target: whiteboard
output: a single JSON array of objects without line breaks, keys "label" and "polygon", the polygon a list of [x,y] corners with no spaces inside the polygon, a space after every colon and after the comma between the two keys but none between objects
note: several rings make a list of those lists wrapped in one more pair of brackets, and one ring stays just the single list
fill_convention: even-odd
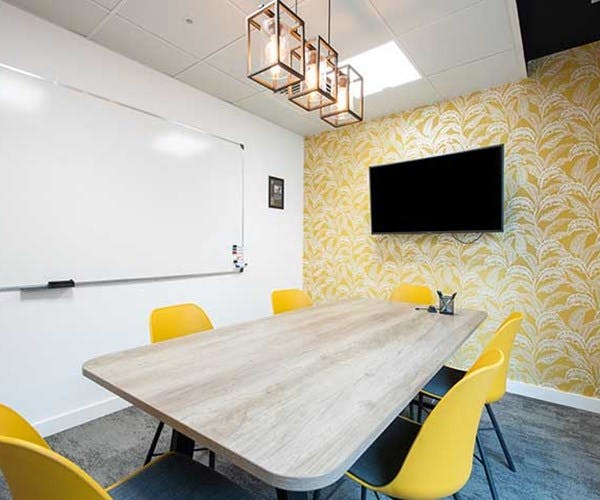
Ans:
[{"label": "whiteboard", "polygon": [[0,288],[43,285],[50,281],[72,279],[79,282],[205,274],[233,271],[232,245],[243,245],[243,147],[238,144],[89,93],[1,66],[0,71]]}]

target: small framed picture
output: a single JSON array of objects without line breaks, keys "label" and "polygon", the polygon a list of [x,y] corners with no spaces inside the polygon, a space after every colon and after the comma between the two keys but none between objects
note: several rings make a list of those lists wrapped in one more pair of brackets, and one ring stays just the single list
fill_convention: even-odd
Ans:
[{"label": "small framed picture", "polygon": [[270,208],[284,209],[284,179],[279,178],[271,176],[269,176],[268,181],[268,203]]}]

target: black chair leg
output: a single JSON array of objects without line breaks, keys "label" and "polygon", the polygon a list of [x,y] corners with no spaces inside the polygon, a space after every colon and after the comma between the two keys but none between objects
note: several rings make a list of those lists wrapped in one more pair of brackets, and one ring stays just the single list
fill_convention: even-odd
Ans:
[{"label": "black chair leg", "polygon": [[453,495],[453,499],[456,500],[460,500],[460,497],[458,493],[456,493]]},{"label": "black chair leg", "polygon": [[213,451],[209,451],[209,468],[211,469],[215,469],[215,465],[216,459],[215,453]]},{"label": "black chair leg", "polygon": [[507,463],[508,467],[511,471],[516,472],[516,468],[514,462],[510,453],[507,446],[494,413],[490,404],[485,404],[486,408],[491,421],[505,456]]},{"label": "black chair leg", "polygon": [[321,490],[316,490],[313,492],[313,496],[312,499],[315,500],[320,500],[320,496]]},{"label": "black chair leg", "polygon": [[480,456],[481,460],[486,476],[487,480],[493,500],[498,500],[498,495],[490,466],[488,461],[483,447],[481,444],[479,436],[477,434],[476,441],[477,446]]},{"label": "black chair leg", "polygon": [[424,405],[423,394],[419,392],[418,401],[418,420],[417,418],[418,423],[422,423],[423,421],[423,409]]},{"label": "black chair leg", "polygon": [[162,431],[164,427],[164,422],[160,421],[157,427],[149,449],[145,458],[144,465],[147,465],[151,460],[154,455],[156,447]]},{"label": "black chair leg", "polygon": [[361,500],[367,500],[367,489],[363,486],[361,486]]}]

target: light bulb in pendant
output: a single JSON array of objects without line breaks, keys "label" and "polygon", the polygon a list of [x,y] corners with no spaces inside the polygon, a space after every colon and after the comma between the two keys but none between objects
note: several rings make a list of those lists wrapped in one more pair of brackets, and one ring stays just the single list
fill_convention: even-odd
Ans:
[{"label": "light bulb in pendant", "polygon": [[345,111],[348,97],[348,78],[344,75],[340,75],[338,82],[338,94],[337,98],[336,107],[338,111]]},{"label": "light bulb in pendant", "polygon": [[[277,38],[275,26],[275,21],[272,19],[267,19],[263,25],[263,29],[269,38],[269,40],[266,45],[264,51],[262,64],[265,66],[269,66],[277,62]],[[272,68],[272,70],[276,68]]]},{"label": "light bulb in pendant", "polygon": [[[277,38],[276,34],[269,36],[269,41],[266,45],[265,50],[265,66],[274,65],[277,61]],[[281,70],[278,64],[269,70],[274,79],[276,79],[279,77]]]},{"label": "light bulb in pendant", "polygon": [[289,56],[288,40],[285,34],[284,26],[280,25],[282,36],[279,37],[279,54],[278,52],[277,33],[275,19],[269,19],[264,22],[263,27],[269,38],[269,40],[265,46],[263,66],[267,66],[276,65],[269,69],[274,81],[278,81],[282,76],[282,70],[279,64],[280,60],[286,61]]},{"label": "light bulb in pendant", "polygon": [[[317,55],[315,50],[311,50],[308,59],[308,64],[306,68],[305,81],[305,88],[308,90],[316,90],[318,87],[318,72]],[[311,106],[317,103],[318,99],[317,91],[314,91],[309,94],[309,103]]]}]

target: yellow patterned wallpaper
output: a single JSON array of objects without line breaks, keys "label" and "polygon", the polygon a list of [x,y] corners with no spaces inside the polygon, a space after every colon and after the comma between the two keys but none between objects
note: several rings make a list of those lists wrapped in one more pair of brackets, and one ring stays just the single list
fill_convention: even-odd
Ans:
[{"label": "yellow patterned wallpaper", "polygon": [[[397,282],[414,282],[449,292],[458,290],[458,306],[485,310],[490,317],[454,359],[454,364],[468,367],[502,319],[515,309],[526,313],[523,328],[516,342],[509,375],[512,379],[600,398],[600,42],[536,61],[530,79],[307,138],[305,146],[305,214],[304,285],[316,301],[353,296],[387,297]],[[449,235],[370,235],[368,166],[500,143],[506,143],[505,190],[505,232],[485,235],[475,245],[460,245]]]}]

